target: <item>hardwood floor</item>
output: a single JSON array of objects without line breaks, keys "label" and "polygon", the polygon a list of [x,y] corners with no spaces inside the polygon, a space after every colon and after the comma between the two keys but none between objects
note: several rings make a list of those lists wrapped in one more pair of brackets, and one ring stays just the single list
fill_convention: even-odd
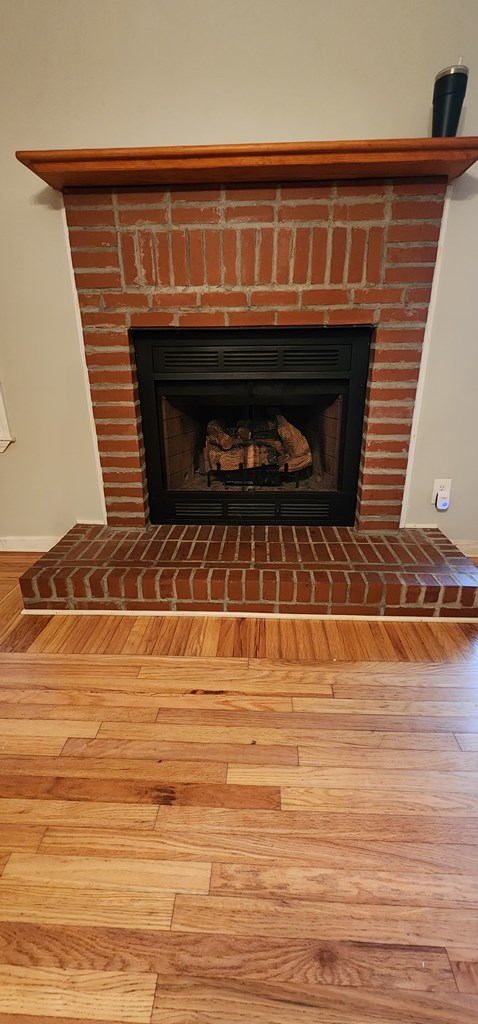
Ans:
[{"label": "hardwood floor", "polygon": [[460,624],[345,622],[20,615],[15,580],[30,556],[0,555],[0,1024],[323,1024],[476,1024],[478,1017],[478,627]]}]

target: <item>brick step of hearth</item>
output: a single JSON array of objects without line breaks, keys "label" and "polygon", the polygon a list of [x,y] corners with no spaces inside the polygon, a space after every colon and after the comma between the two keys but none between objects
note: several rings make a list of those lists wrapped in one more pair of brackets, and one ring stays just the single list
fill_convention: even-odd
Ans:
[{"label": "brick step of hearth", "polygon": [[[348,528],[173,526],[150,527],[140,530],[78,525],[20,579],[24,605],[29,610],[101,610],[209,612],[352,615],[408,615],[430,617],[478,618],[478,569],[437,530],[403,530],[393,534],[360,534]],[[231,545],[226,560],[220,558]],[[310,556],[320,550],[320,558]]]}]

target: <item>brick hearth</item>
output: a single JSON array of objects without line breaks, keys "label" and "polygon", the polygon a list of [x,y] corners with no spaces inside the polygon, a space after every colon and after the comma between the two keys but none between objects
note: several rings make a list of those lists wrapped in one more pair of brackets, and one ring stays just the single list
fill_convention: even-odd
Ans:
[{"label": "brick hearth", "polygon": [[375,327],[367,394],[359,486],[357,526],[364,531],[396,531],[399,524],[414,402],[442,213],[445,183],[422,180],[415,182],[358,182],[345,184],[226,187],[141,191],[85,191],[65,196],[73,264],[82,315],[87,362],[109,526],[142,527],[149,521],[143,444],[134,357],[128,331],[135,327],[201,327],[283,325],[371,325]]},{"label": "brick hearth", "polygon": [[21,588],[27,609],[130,610],[205,612],[374,615],[478,618],[478,570],[437,530],[402,530],[397,534],[359,534],[347,528],[180,526],[159,526],[137,530],[77,525],[21,578]]}]

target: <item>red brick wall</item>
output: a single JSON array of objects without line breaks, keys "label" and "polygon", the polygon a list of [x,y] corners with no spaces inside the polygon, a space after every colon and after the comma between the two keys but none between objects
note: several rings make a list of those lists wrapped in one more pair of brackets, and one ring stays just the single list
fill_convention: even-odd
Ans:
[{"label": "red brick wall", "polygon": [[445,185],[438,183],[405,183],[216,189],[72,194],[65,196],[73,263],[82,317],[87,361],[109,521],[110,525],[143,525],[148,514],[140,415],[133,356],[128,336],[129,327],[374,324],[376,328],[369,377],[359,492],[358,525],[364,530],[398,529],[417,380],[440,227]]}]

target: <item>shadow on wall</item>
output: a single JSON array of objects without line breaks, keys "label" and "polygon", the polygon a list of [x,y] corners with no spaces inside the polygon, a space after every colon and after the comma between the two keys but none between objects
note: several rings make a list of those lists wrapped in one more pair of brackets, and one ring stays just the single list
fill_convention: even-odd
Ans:
[{"label": "shadow on wall", "polygon": [[44,186],[40,191],[36,192],[31,196],[30,201],[31,205],[39,205],[54,210],[59,210],[63,209],[63,197],[62,193],[48,186]]},{"label": "shadow on wall", "polygon": [[466,173],[452,183],[453,192],[453,201],[464,201],[473,199],[478,193],[478,177],[472,174]]}]

